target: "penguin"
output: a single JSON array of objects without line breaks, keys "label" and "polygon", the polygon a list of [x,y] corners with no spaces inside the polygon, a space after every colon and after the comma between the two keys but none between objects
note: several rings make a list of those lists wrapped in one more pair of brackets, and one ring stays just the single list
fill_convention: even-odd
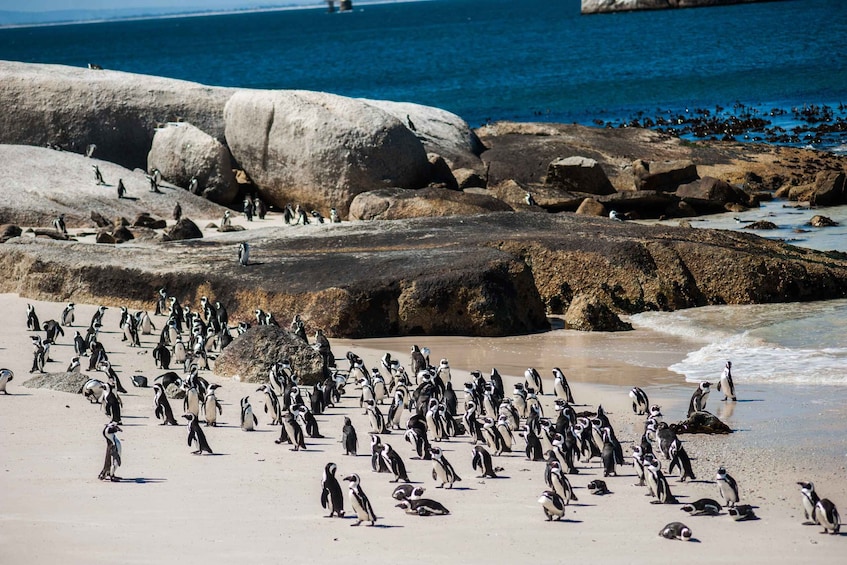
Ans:
[{"label": "penguin", "polygon": [[384,444],[381,455],[386,465],[391,471],[394,474],[395,478],[392,482],[398,482],[402,480],[404,482],[410,482],[407,473],[405,465],[399,454],[392,448],[390,444]]},{"label": "penguin", "polygon": [[222,408],[220,403],[216,397],[216,389],[221,387],[221,385],[211,384],[207,390],[203,404],[203,411],[206,422],[206,426],[216,427],[217,415],[222,415]]},{"label": "penguin", "polygon": [[492,463],[492,459],[490,454],[482,445],[477,445],[473,447],[472,454],[472,468],[482,474],[476,478],[499,478],[496,473],[499,468],[495,469]]},{"label": "penguin", "polygon": [[554,393],[556,397],[561,399],[570,404],[574,404],[574,401],[570,387],[564,374],[559,367],[557,367],[552,369],[554,377]]},{"label": "penguin", "polygon": [[200,391],[195,383],[190,378],[182,383],[182,389],[185,394],[183,401],[183,408],[185,412],[189,412],[193,414],[195,418],[199,418],[201,403],[201,396]]},{"label": "penguin", "polygon": [[243,242],[239,244],[238,253],[238,261],[241,266],[245,266],[249,265],[249,256],[250,250],[249,246],[247,242]]},{"label": "penguin", "polygon": [[721,504],[714,500],[709,498],[701,498],[689,504],[682,506],[681,510],[685,511],[694,516],[716,516],[720,514],[722,508]]},{"label": "penguin", "polygon": [[710,391],[710,382],[701,382],[700,384],[691,397],[687,416],[689,417],[696,412],[705,410],[707,398]]},{"label": "penguin", "polygon": [[434,481],[442,483],[435,488],[443,488],[446,483],[451,490],[454,483],[462,480],[455,471],[453,467],[443,455],[443,451],[439,447],[434,447],[430,449],[432,457],[432,476]]},{"label": "penguin", "polygon": [[179,388],[181,388],[183,383],[181,378],[174,371],[170,371],[161,375],[160,375],[154,379],[154,382],[159,382],[162,386],[165,391],[167,390],[169,386],[173,384]]},{"label": "penguin", "polygon": [[543,396],[543,383],[540,375],[535,368],[529,367],[525,372],[525,385],[527,388],[531,387]]},{"label": "penguin", "polygon": [[335,463],[330,462],[326,464],[323,474],[322,481],[321,504],[324,509],[329,509],[330,513],[327,517],[331,518],[334,514],[340,518],[344,516],[344,497],[340,486],[335,476],[337,468]]},{"label": "penguin", "polygon": [[605,495],[612,493],[608,489],[605,481],[598,479],[596,479],[588,483],[587,488],[593,495]]},{"label": "penguin", "polygon": [[96,185],[101,185],[105,184],[105,182],[101,172],[96,164],[93,164],[92,166],[94,174]]},{"label": "penguin", "polygon": [[208,443],[202,429],[199,425],[199,422],[195,415],[190,413],[187,413],[182,416],[188,421],[188,431],[187,442],[189,447],[197,447],[197,449],[191,453],[197,455],[202,455],[203,451],[213,455],[213,452]]},{"label": "penguin", "polygon": [[52,224],[54,229],[61,234],[66,235],[68,234],[64,218],[65,214],[61,214],[53,220]]},{"label": "penguin", "polygon": [[325,223],[325,219],[321,213],[317,210],[312,210],[310,213],[312,217],[313,217],[321,224]]},{"label": "penguin", "polygon": [[39,336],[31,336],[33,348],[33,363],[29,372],[32,373],[36,372],[43,373],[43,370],[46,359],[47,351],[43,342]]},{"label": "penguin", "polygon": [[611,210],[609,214],[609,218],[612,220],[617,221],[623,221],[627,220],[625,215],[620,213],[615,210]]},{"label": "penguin", "polygon": [[76,331],[73,342],[74,344],[74,351],[77,356],[84,356],[88,351],[88,343],[81,335],[79,331]]},{"label": "penguin", "polygon": [[418,457],[423,460],[430,460],[432,456],[431,451],[431,446],[429,442],[425,431],[417,427],[409,427],[404,435],[404,439],[413,446]]},{"label": "penguin", "polygon": [[341,443],[344,445],[345,455],[351,455],[356,456],[357,454],[358,443],[356,431],[349,417],[345,417],[342,432],[342,436]]},{"label": "penguin", "polygon": [[723,401],[737,401],[734,384],[731,373],[731,368],[732,364],[731,361],[727,361],[723,372],[717,386],[717,390],[724,393]]},{"label": "penguin", "polygon": [[100,403],[105,383],[97,379],[90,379],[80,387],[78,393],[83,395],[91,404]]},{"label": "penguin", "polygon": [[739,493],[737,484],[734,478],[727,473],[725,467],[720,467],[717,472],[715,479],[721,496],[726,503],[725,506],[732,507],[736,505],[739,500]]},{"label": "penguin", "polygon": [[392,498],[399,500],[406,500],[421,497],[425,491],[425,488],[420,486],[416,486],[407,483],[405,484],[401,484],[396,487],[392,493]]},{"label": "penguin", "polygon": [[257,389],[255,391],[264,393],[264,408],[265,414],[270,414],[270,425],[279,425],[281,422],[281,414],[279,401],[277,395],[268,383]]},{"label": "penguin", "polygon": [[817,503],[821,500],[815,491],[814,484],[811,482],[798,482],[797,484],[801,487],[802,501],[807,524],[816,524],[817,520],[815,515]]},{"label": "penguin", "polygon": [[563,498],[563,500],[566,505],[571,501],[578,501],[578,499],[575,495],[572,487],[569,481],[562,471],[561,466],[557,464],[555,464],[550,467],[549,479],[548,486]]},{"label": "penguin", "polygon": [[324,436],[320,434],[318,423],[313,414],[306,405],[299,405],[294,409],[294,414],[301,427],[310,438],[324,438]]},{"label": "penguin", "polygon": [[81,369],[81,365],[80,360],[78,356],[73,357],[66,370],[67,373],[80,373]]},{"label": "penguin", "polygon": [[558,522],[565,515],[565,502],[558,494],[550,490],[546,490],[541,495],[538,501],[542,506],[547,521],[552,521],[554,516]]},{"label": "penguin", "polygon": [[256,197],[254,205],[256,214],[260,220],[264,220],[266,216],[268,211],[268,207],[260,197]]},{"label": "penguin", "polygon": [[417,129],[415,125],[411,119],[409,114],[406,115],[407,128],[413,132],[417,132]]},{"label": "penguin", "polygon": [[[140,375],[131,375],[131,381],[134,387],[141,388],[148,388],[148,380],[146,376]],[[77,363],[77,369],[79,365],[79,358],[75,358]]]},{"label": "penguin", "polygon": [[255,427],[259,422],[253,412],[253,411],[249,401],[249,395],[241,399],[241,405],[240,426],[243,431],[254,431]]},{"label": "penguin", "polygon": [[33,306],[27,303],[27,330],[36,332],[40,330],[40,325],[38,317]]},{"label": "penguin", "polygon": [[60,322],[62,326],[69,327],[73,325],[74,319],[74,309],[75,305],[73,302],[69,302],[63,311],[60,317]]},{"label": "penguin", "polygon": [[498,456],[505,451],[511,451],[506,448],[505,442],[493,419],[488,417],[484,419],[484,423],[482,427],[482,435],[484,440],[490,449],[494,451],[494,455]]},{"label": "penguin", "polygon": [[528,426],[527,432],[523,434],[523,436],[526,442],[526,447],[525,451],[527,460],[532,461],[540,461],[544,460],[543,449],[539,436],[536,433],[533,428]]},{"label": "penguin", "polygon": [[358,520],[350,526],[358,526],[364,521],[369,521],[371,526],[375,525],[377,518],[368,498],[362,489],[360,483],[360,477],[356,474],[352,474],[343,479],[349,482],[349,488],[348,495],[351,506],[355,512]]},{"label": "penguin", "polygon": [[13,380],[14,374],[11,370],[4,368],[0,369],[0,391],[7,395],[9,394],[6,388],[8,383]]},{"label": "penguin", "polygon": [[825,498],[818,501],[815,508],[815,514],[818,524],[825,529],[822,533],[829,533],[833,535],[840,533],[840,517],[834,504],[828,499]]},{"label": "penguin", "polygon": [[637,445],[631,447],[633,452],[632,458],[632,462],[639,481],[635,486],[645,486],[645,481],[644,454],[641,446]]},{"label": "penguin", "polygon": [[163,421],[161,425],[170,425],[179,426],[178,422],[175,420],[173,412],[165,392],[163,385],[155,382],[153,386],[154,392],[154,404],[155,416]]},{"label": "penguin", "polygon": [[176,202],[172,214],[172,216],[175,222],[179,222],[182,217],[182,208],[179,202]]},{"label": "penguin", "polygon": [[688,477],[692,480],[696,480],[691,464],[690,459],[681,442],[677,437],[672,442],[668,451],[671,458],[671,462],[668,468],[669,473],[673,472],[675,466],[680,468],[681,473],[679,481],[684,483]]},{"label": "penguin", "polygon": [[112,482],[118,482],[122,479],[114,474],[121,463],[121,443],[116,434],[122,430],[116,422],[109,422],[104,427],[102,434],[106,441],[106,448],[104,464],[102,469],[98,476],[99,481],[108,479]]},{"label": "penguin", "polygon": [[306,448],[304,433],[302,428],[293,412],[288,411],[282,414],[281,420],[282,424],[281,437],[275,443],[280,444],[288,440],[293,446],[292,451],[298,451]]},{"label": "penguin", "polygon": [[634,387],[630,390],[629,395],[632,399],[632,406],[633,412],[637,415],[643,415],[647,413],[649,403],[648,398],[644,390],[638,387]]},{"label": "penguin", "polygon": [[103,324],[103,317],[108,307],[102,306],[101,304],[95,312],[92,317],[90,325],[91,328],[100,328]]},{"label": "penguin", "polygon": [[341,223],[341,218],[336,208],[332,207],[330,211],[330,222],[333,223]]},{"label": "penguin", "polygon": [[122,180],[123,179],[119,179],[116,190],[117,194],[118,199],[123,199],[126,193],[126,188]]},{"label": "penguin", "polygon": [[381,441],[378,435],[372,433],[371,438],[371,463],[373,472],[386,473],[390,472],[390,469],[382,455],[384,446]]},{"label": "penguin", "polygon": [[743,521],[758,520],[758,518],[755,514],[753,507],[748,504],[740,504],[728,509],[729,516],[735,521]]},{"label": "penguin", "polygon": [[152,335],[156,328],[152,321],[151,317],[149,316],[148,312],[145,311],[136,313],[137,326],[141,328],[141,335]]},{"label": "penguin", "polygon": [[428,363],[421,350],[418,345],[413,345],[411,349],[410,361],[411,375],[417,380],[420,372],[426,370]]},{"label": "penguin", "polygon": [[121,412],[122,402],[112,389],[111,385],[107,383],[103,383],[103,392],[101,396],[104,409],[107,416],[110,416],[111,421],[119,425],[122,424],[121,417]]},{"label": "penguin", "polygon": [[659,536],[672,540],[676,539],[684,541],[688,541],[692,539],[692,533],[690,528],[680,522],[672,522],[663,527],[660,531]]},{"label": "penguin", "polygon": [[199,185],[199,181],[196,176],[192,176],[189,182],[189,185],[187,189],[191,193],[196,195],[200,195],[202,191]]},{"label": "penguin", "polygon": [[525,195],[524,199],[525,203],[529,206],[536,206],[538,205],[533,196],[530,192],[526,192]]},{"label": "penguin", "polygon": [[678,502],[676,498],[672,495],[667,479],[658,466],[655,464],[650,467],[650,472],[654,475],[655,485],[655,496],[657,500],[650,502],[654,504],[677,504]]},{"label": "penguin", "polygon": [[371,433],[378,434],[386,434],[390,433],[386,426],[384,417],[378,407],[373,400],[368,400],[366,410],[369,417],[369,421],[371,429]]},{"label": "penguin", "polygon": [[394,398],[388,412],[387,419],[392,429],[400,429],[400,424],[403,415],[405,404],[404,396],[403,392],[399,390],[395,390]]},{"label": "penguin", "polygon": [[609,428],[604,428],[603,433],[603,439],[604,441],[601,456],[603,462],[604,472],[604,477],[607,477],[611,475],[617,476],[615,468],[616,459],[615,454],[614,444],[612,443]]},{"label": "penguin", "polygon": [[440,503],[431,499],[423,498],[415,498],[401,501],[394,506],[402,509],[408,514],[423,516],[429,516],[450,515],[449,510]]}]

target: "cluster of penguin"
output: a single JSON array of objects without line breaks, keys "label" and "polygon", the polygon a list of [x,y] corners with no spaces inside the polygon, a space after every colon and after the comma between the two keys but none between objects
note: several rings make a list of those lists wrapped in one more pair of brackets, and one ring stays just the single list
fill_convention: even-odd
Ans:
[{"label": "cluster of penguin", "polygon": [[[314,345],[332,369],[324,380],[310,387],[301,387],[289,360],[281,360],[270,367],[267,384],[258,387],[270,425],[281,425],[277,444],[288,443],[294,452],[306,448],[305,437],[322,438],[315,416],[338,404],[350,383],[360,390],[359,405],[368,417],[372,471],[391,474],[398,485],[393,495],[401,509],[418,516],[449,515],[444,504],[423,496],[424,488],[411,485],[403,457],[380,437],[404,429],[403,437],[418,458],[431,462],[436,488],[450,488],[462,480],[440,447],[430,444],[467,436],[471,444],[471,465],[480,478],[499,478],[503,468],[494,466],[492,456],[523,450],[527,460],[545,462],[544,477],[546,488],[537,499],[547,520],[562,520],[568,503],[578,500],[566,475],[579,475],[578,463],[601,459],[604,478],[617,475],[616,467],[627,464],[612,424],[602,406],[595,412],[575,412],[573,394],[562,370],[552,369],[555,418],[545,418],[539,396],[544,394],[544,381],[535,367],[526,369],[523,382],[516,382],[509,397],[496,367],[487,380],[480,371],[470,371],[470,380],[463,384],[463,412],[460,416],[449,363],[443,358],[437,367],[429,364],[429,350],[412,347],[409,372],[386,352],[380,366],[368,371],[361,357],[348,351],[349,370],[336,369],[328,341],[319,329]],[[225,307],[202,296],[200,312],[194,312],[161,289],[155,312],[168,318],[154,353],[158,367],[168,371],[171,361],[184,363],[183,377],[171,370],[153,379],[154,413],[163,425],[178,425],[167,395],[181,394],[188,429],[187,442],[194,454],[213,453],[200,422],[214,428],[222,409],[215,392],[222,386],[210,383],[198,373],[209,368],[209,355],[232,341]],[[670,461],[669,472],[679,467],[679,482],[695,479],[690,459],[672,426],[663,421],[660,406],[650,405],[645,391],[635,386],[630,392],[634,413],[647,416],[640,443],[632,447],[632,463],[640,486],[646,486],[654,504],[677,504],[655,452]],[[119,393],[127,393],[97,337],[107,307],[99,306],[83,338],[78,330],[74,339],[76,355],[68,372],[80,371],[79,355],[90,355],[89,369],[103,371],[105,379],[89,379],[79,390],[90,402],[101,404],[109,419],[102,431],[107,447],[99,479],[119,481],[115,473],[121,462],[121,402]],[[737,521],[756,519],[752,506],[740,502],[737,482],[720,466],[714,480],[724,504],[705,497],[680,508],[694,516],[720,514],[723,508]],[[43,362],[49,359],[49,346],[74,320],[74,303],[67,304],[58,323],[51,319],[40,326],[33,306],[27,306],[27,328],[32,331],[45,331],[47,337],[33,336],[34,356],[33,370],[43,370]],[[840,517],[832,501],[818,498],[812,483],[800,483],[806,517],[832,534],[840,532]],[[337,465],[327,462],[322,476],[321,505],[334,516],[344,517],[344,498],[336,477]],[[374,525],[378,519],[356,473],[344,477],[349,484],[348,499],[359,523]],[[122,307],[120,326],[130,346],[139,346],[138,333],[150,334],[156,329],[146,312],[131,314]],[[345,417],[340,437],[345,455],[358,454],[358,435],[349,417]],[[248,396],[241,399],[240,429],[251,432],[258,422]],[[705,409],[711,384],[700,383],[691,398],[688,415]],[[686,540],[693,538],[690,527],[675,521],[659,531],[662,537]],[[729,361],[717,387],[731,401],[737,400]],[[604,480],[595,479],[586,486],[593,495],[612,494]],[[256,309],[256,323],[279,325],[270,313]],[[306,340],[303,321],[296,315],[290,330]],[[0,392],[12,378],[12,372],[0,368]],[[147,378],[136,374],[132,384],[146,388]],[[188,344],[182,343],[183,328],[191,332]],[[244,321],[235,328],[238,334],[250,327]],[[379,407],[389,401],[387,417]],[[525,446],[519,447],[516,437],[522,438]],[[406,410],[410,414],[401,428]]]}]

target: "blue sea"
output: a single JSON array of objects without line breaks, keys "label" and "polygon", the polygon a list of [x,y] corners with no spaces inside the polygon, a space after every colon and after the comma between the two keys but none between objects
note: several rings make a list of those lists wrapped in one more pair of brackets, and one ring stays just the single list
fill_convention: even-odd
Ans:
[{"label": "blue sea", "polygon": [[[789,129],[799,124],[793,109],[828,107],[833,110],[831,119],[847,121],[847,46],[847,4],[841,0],[797,0],[697,9],[580,16],[578,0],[433,0],[358,6],[352,12],[328,14],[323,8],[21,28],[0,29],[0,59],[84,66],[91,61],[109,69],[177,78],[213,85],[253,88],[320,90],[350,96],[414,102],[448,109],[476,126],[488,121],[507,120],[622,124],[640,115],[684,119],[697,109],[725,116],[735,112],[753,112]],[[796,143],[845,150],[847,124],[839,132],[812,133],[794,139]],[[770,117],[771,108],[787,112]]]},{"label": "blue sea", "polygon": [[[840,0],[795,0],[699,9],[579,16],[579,0],[433,0],[429,1],[359,6],[352,12],[329,14],[323,9],[312,9],[0,29],[0,59],[82,66],[92,62],[109,69],[177,78],[212,85],[252,88],[320,90],[350,96],[414,102],[449,109],[475,126],[498,120],[625,124],[632,116],[659,115],[681,119],[700,108],[716,114],[738,110],[763,116],[788,129],[799,125],[794,108],[831,108],[834,123],[844,118],[847,89],[847,2]],[[734,359],[739,381],[847,386],[847,301],[795,305],[721,306],[670,313],[647,313],[633,317],[635,328],[684,340],[687,346],[669,368],[683,379],[695,380],[718,373],[725,359]],[[794,239],[797,245],[846,250],[844,231],[794,234],[795,213],[774,207],[748,213],[777,215],[782,232],[764,235]],[[837,131],[799,139],[794,143],[838,151],[847,151],[845,132]],[[734,216],[711,219],[713,227],[741,228]],[[835,212],[847,226],[847,211]]]}]

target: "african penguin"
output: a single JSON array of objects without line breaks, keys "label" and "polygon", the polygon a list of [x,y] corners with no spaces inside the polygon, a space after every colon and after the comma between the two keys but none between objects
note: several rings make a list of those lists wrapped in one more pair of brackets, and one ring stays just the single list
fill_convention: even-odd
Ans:
[{"label": "african penguin", "polygon": [[692,537],[692,533],[690,528],[680,522],[673,522],[668,524],[659,532],[659,536],[669,539],[676,539],[684,541],[689,541]]},{"label": "african penguin", "polygon": [[725,506],[731,507],[736,505],[739,500],[739,493],[737,484],[734,478],[727,473],[725,467],[720,467],[717,472],[715,479],[721,496],[726,503]]},{"label": "african penguin", "polygon": [[116,422],[109,422],[104,427],[102,434],[106,441],[106,448],[104,464],[102,469],[98,476],[99,480],[109,480],[113,482],[117,482],[122,480],[114,474],[121,463],[121,443],[115,434],[122,431]]},{"label": "african penguin", "polygon": [[335,463],[329,462],[325,467],[322,479],[321,506],[325,509],[329,509],[330,513],[327,517],[332,517],[334,513],[337,517],[344,517],[344,512],[343,493],[335,475],[337,468]]},{"label": "african penguin", "polygon": [[442,451],[439,447],[434,447],[430,449],[432,456],[432,466],[433,464],[432,474],[434,481],[441,483],[435,488],[443,488],[445,484],[451,489],[456,481],[460,483],[461,479],[455,471],[453,467],[444,456]]},{"label": "african penguin", "polygon": [[554,517],[558,520],[561,520],[565,513],[565,502],[556,492],[549,490],[545,490],[538,499],[538,501],[542,506],[545,516],[548,521],[552,521]]},{"label": "african penguin", "polygon": [[199,425],[199,422],[193,413],[187,413],[182,416],[188,421],[189,426],[187,440],[188,446],[198,448],[191,454],[200,455],[204,452],[211,454],[214,454],[208,443],[202,429]]},{"label": "african penguin", "polygon": [[735,389],[731,373],[731,368],[732,364],[731,361],[727,361],[723,372],[718,383],[717,390],[724,392],[724,401],[728,400],[735,401],[737,400],[735,392]]},{"label": "african penguin", "polygon": [[349,482],[349,488],[348,495],[351,505],[357,516],[357,521],[350,526],[358,526],[364,521],[369,521],[371,526],[375,525],[377,518],[369,500],[367,496],[362,489],[360,483],[360,477],[356,474],[346,476],[344,480]]}]

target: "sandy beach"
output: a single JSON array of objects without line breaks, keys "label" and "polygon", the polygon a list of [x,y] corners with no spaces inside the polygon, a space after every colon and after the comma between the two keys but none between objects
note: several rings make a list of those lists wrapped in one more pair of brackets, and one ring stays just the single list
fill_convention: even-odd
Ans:
[{"label": "sandy beach", "polygon": [[[187,427],[160,426],[153,413],[152,389],[131,388],[130,375],[158,376],[151,354],[157,335],[142,336],[142,349],[133,349],[120,342],[118,307],[107,309],[101,339],[128,392],[123,397],[123,461],[119,484],[97,480],[105,447],[101,432],[108,417],[80,395],[24,387],[32,361],[30,337],[25,330],[26,304],[32,304],[42,321],[59,318],[63,305],[0,295],[0,305],[9,322],[0,329],[0,365],[16,372],[7,396],[0,395],[0,462],[0,544],[4,563],[140,563],[188,561],[225,564],[235,559],[270,561],[388,560],[409,563],[456,560],[496,563],[529,558],[545,564],[571,558],[596,562],[710,562],[723,558],[785,563],[809,560],[836,562],[843,552],[842,536],[821,536],[819,526],[805,525],[797,481],[813,480],[819,493],[846,509],[843,391],[827,387],[837,409],[818,409],[820,390],[783,389],[760,386],[739,390],[740,403],[726,406],[715,391],[707,406],[738,431],[730,436],[682,436],[698,480],[679,484],[677,474],[668,475],[672,491],[683,504],[704,497],[719,499],[713,475],[723,464],[739,483],[741,502],[754,505],[759,521],[735,522],[725,513],[716,517],[691,517],[676,505],[653,505],[636,482],[632,466],[618,467],[618,476],[606,479],[612,494],[592,497],[585,485],[603,475],[600,460],[579,463],[580,474],[568,476],[579,500],[569,506],[562,522],[546,523],[537,498],[545,488],[543,463],[526,461],[519,439],[517,452],[494,458],[503,478],[481,480],[471,468],[471,445],[466,435],[440,445],[462,479],[452,490],[435,489],[430,462],[418,460],[399,430],[381,437],[404,458],[411,479],[452,512],[446,517],[413,517],[394,507],[392,476],[371,472],[368,424],[351,385],[340,405],[317,417],[324,439],[307,439],[307,450],[298,453],[275,443],[280,427],[269,425],[257,387],[208,373],[202,375],[218,385],[223,411],[218,428],[205,430],[214,456],[193,456],[186,444]],[[664,369],[667,360],[680,355],[682,344],[639,333],[592,335],[561,331],[538,335],[496,339],[423,337],[380,340],[330,340],[341,367],[346,368],[345,352],[352,349],[374,368],[387,350],[406,365],[410,343],[430,348],[433,361],[449,358],[455,382],[462,383],[469,370],[499,368],[509,392],[526,367],[535,366],[552,388],[551,367],[560,366],[570,380],[578,410],[593,410],[602,402],[626,451],[639,436],[643,418],[632,414],[627,390],[638,383],[661,406],[667,422],[683,419],[692,387]],[[325,518],[319,500],[322,469],[330,460],[338,464],[338,477],[357,472],[378,516],[377,527],[351,528],[352,519]],[[46,372],[63,371],[73,355],[72,330],[84,328],[97,306],[77,305],[76,326],[53,346]],[[344,416],[350,416],[360,436],[359,457],[344,456],[339,440]],[[682,521],[692,528],[696,543],[668,541],[656,534],[671,521]],[[239,400],[249,394],[259,419],[258,430],[249,434],[239,429]],[[553,414],[550,392],[541,400],[547,415]]]}]

